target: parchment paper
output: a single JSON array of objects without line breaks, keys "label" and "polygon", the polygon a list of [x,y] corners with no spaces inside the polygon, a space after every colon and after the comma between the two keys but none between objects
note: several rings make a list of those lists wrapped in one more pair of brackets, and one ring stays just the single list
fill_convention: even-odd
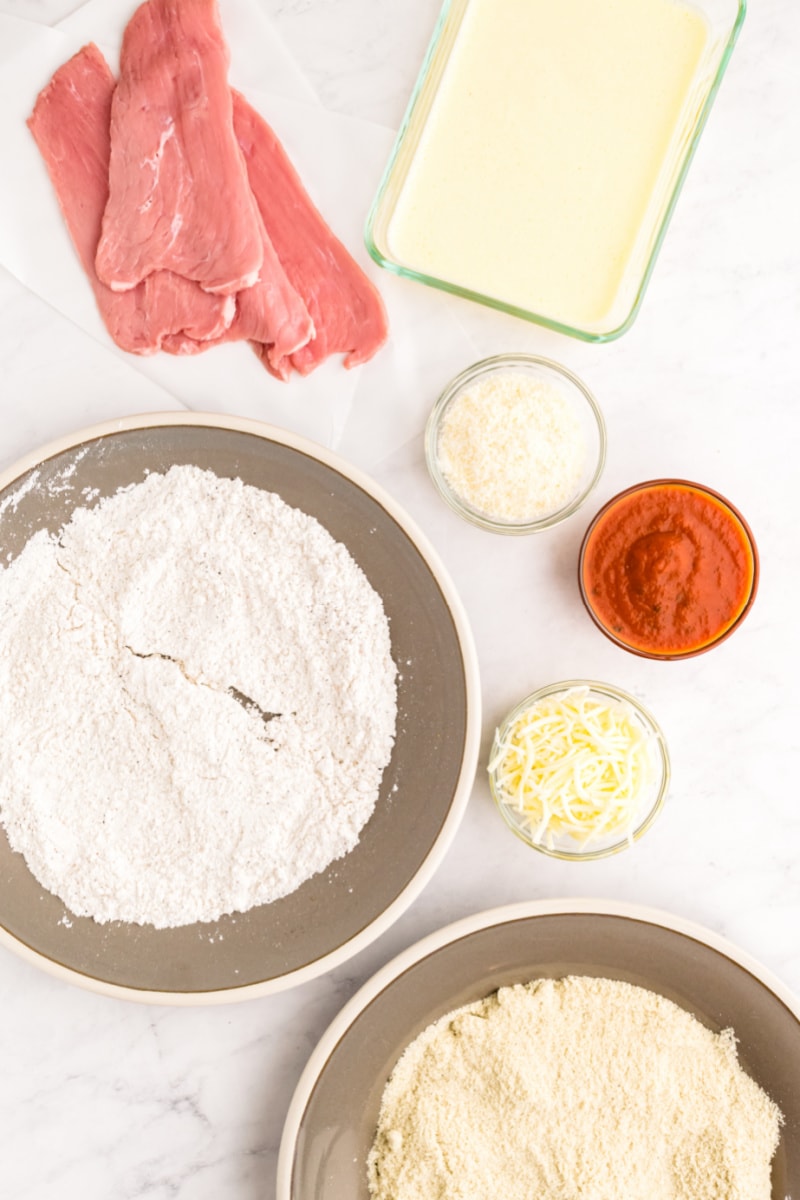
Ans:
[{"label": "parchment paper", "polygon": [[0,17],[0,142],[6,151],[6,168],[0,188],[0,261],[25,285],[188,408],[257,417],[320,441],[369,469],[421,432],[428,411],[447,379],[475,358],[472,343],[442,296],[379,270],[364,250],[363,223],[393,142],[393,131],[324,110],[263,12],[250,0],[220,0],[220,10],[231,49],[231,83],[241,89],[276,130],[326,220],[381,290],[388,307],[391,341],[368,365],[348,372],[336,361],[327,362],[309,377],[285,384],[271,378],[245,344],[227,345],[187,360],[161,354],[144,358],[120,352],[110,340],[95,307],[93,296],[70,242],[43,162],[25,123],[37,96],[54,71],[88,40],[95,40],[115,68],[123,28],[136,3],[91,0],[53,29],[7,17]]}]

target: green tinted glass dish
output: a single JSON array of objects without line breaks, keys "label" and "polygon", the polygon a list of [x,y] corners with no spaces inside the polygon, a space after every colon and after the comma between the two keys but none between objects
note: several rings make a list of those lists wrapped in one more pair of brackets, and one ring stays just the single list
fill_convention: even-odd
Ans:
[{"label": "green tinted glass dish", "polygon": [[[407,251],[403,254],[393,249],[391,229],[411,173],[420,156],[420,149],[449,64],[454,60],[454,51],[471,33],[472,25],[464,26],[477,0],[446,0],[387,166],[367,220],[365,236],[368,251],[378,264],[400,276],[410,278],[590,342],[607,342],[627,331],[637,314],[681,188],[745,16],[746,0],[693,0],[689,6],[703,17],[709,32],[677,125],[653,181],[649,199],[643,209],[644,216],[631,226],[632,238],[612,304],[596,319],[544,311],[539,303],[521,303],[519,294],[510,301],[485,286],[469,286],[469,267],[433,274]],[[512,229],[507,236],[514,254],[525,255],[524,238]],[[557,129],[557,112],[552,127]]]}]

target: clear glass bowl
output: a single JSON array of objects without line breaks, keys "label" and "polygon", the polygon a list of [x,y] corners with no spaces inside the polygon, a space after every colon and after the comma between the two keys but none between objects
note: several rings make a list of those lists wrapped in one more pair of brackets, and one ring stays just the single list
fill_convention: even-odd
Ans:
[{"label": "clear glass bowl", "polygon": [[[366,222],[365,239],[368,252],[377,263],[392,272],[590,342],[606,342],[618,337],[630,327],[638,312],[680,192],[745,17],[747,0],[692,0],[691,6],[703,16],[709,32],[674,134],[666,150],[647,207],[627,257],[615,301],[604,316],[593,321],[543,311],[533,303],[510,302],[500,294],[489,294],[485,286],[469,286],[469,280],[444,271],[439,276],[423,267],[420,262],[406,261],[392,247],[391,226],[416,159],[437,97],[472,0],[445,0],[407,109]],[[514,232],[512,253],[524,254],[525,231]]]},{"label": "clear glass bowl", "polygon": [[[711,488],[687,480],[670,478],[653,480],[634,485],[613,496],[596,514],[586,532],[579,552],[578,581],[582,601],[594,623],[608,639],[621,648],[639,657],[664,661],[678,661],[702,654],[723,642],[737,629],[750,611],[757,594],[760,571],[758,550],[752,530],[738,509],[727,499]],[[711,636],[686,648],[656,649],[626,639],[612,628],[594,606],[586,580],[586,557],[591,547],[593,536],[607,515],[612,514],[619,502],[639,494],[664,489],[694,492],[710,500],[727,515],[732,527],[736,529],[749,554],[748,572],[749,578],[746,595],[739,610]]]},{"label": "clear glass bowl", "polygon": [[496,732],[488,763],[493,763],[511,728],[520,716],[546,697],[562,695],[574,689],[586,688],[590,697],[594,697],[601,702],[621,702],[629,707],[649,744],[653,769],[653,781],[643,790],[632,825],[627,832],[614,831],[606,836],[593,839],[581,846],[573,836],[565,834],[552,835],[552,845],[534,839],[531,822],[524,813],[506,803],[496,778],[496,771],[489,771],[489,783],[492,796],[504,820],[513,833],[532,848],[548,856],[565,861],[588,861],[609,857],[629,847],[650,828],[664,805],[670,780],[670,760],[664,735],[652,714],[633,696],[611,685],[589,680],[568,680],[548,685],[529,695],[509,713]]},{"label": "clear glass bowl", "polygon": [[[494,356],[474,364],[454,379],[442,393],[431,412],[425,430],[425,452],[428,469],[435,486],[446,503],[463,518],[484,529],[503,534],[530,534],[553,527],[573,514],[581,507],[598,483],[605,464],[607,440],[604,419],[594,396],[578,377],[562,366],[548,359],[521,353]],[[563,505],[532,520],[514,522],[505,520],[472,507],[467,500],[452,488],[441,468],[438,451],[442,423],[451,404],[471,384],[494,375],[509,375],[518,372],[556,386],[580,422],[586,444],[586,457],[584,469],[574,492]]]}]

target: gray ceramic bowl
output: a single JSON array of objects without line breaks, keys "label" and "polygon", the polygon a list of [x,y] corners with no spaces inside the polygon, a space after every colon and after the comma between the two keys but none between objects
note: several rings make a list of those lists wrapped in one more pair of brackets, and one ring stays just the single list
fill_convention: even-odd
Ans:
[{"label": "gray ceramic bowl", "polygon": [[244,999],[302,982],[342,962],[380,934],[406,909],[431,877],[455,833],[473,784],[480,736],[480,705],[476,655],[464,613],[452,586],[429,545],[398,507],[370,480],[319,446],[257,422],[188,413],[138,416],[86,430],[33,454],[0,476],[0,562],[17,554],[37,529],[58,530],[75,509],[176,463],[193,464],[280,494],[285,501],[316,517],[350,551],[382,598],[390,620],[393,654],[402,667],[398,689],[398,731],[392,759],[385,771],[378,805],[355,850],[282,900],[214,922],[164,930],[65,915],[65,905],[39,885],[0,829],[0,941],[49,971],[90,988],[130,999],[182,1004]]},{"label": "gray ceramic bowl", "polygon": [[356,994],[326,1032],[302,1075],[287,1117],[278,1164],[277,1200],[369,1200],[365,1161],[373,1140],[383,1088],[404,1048],[429,1024],[455,1008],[487,996],[502,985],[579,974],[626,981],[660,993],[688,1011],[714,1031],[732,1026],[739,1039],[739,1062],[781,1108],[786,1119],[773,1167],[773,1200],[800,1195],[800,1006],[783,985],[751,958],[710,931],[667,914],[627,904],[570,900],[517,905],[477,914],[430,936],[391,961]]}]

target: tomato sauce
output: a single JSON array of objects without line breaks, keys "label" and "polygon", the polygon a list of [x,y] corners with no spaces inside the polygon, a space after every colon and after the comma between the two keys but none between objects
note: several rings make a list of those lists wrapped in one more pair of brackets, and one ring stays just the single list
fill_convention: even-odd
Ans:
[{"label": "tomato sauce", "polygon": [[756,593],[758,566],[756,547],[746,523],[722,497],[703,487],[683,481],[653,481],[623,492],[602,509],[587,532],[581,552],[580,579],[583,599],[596,622],[614,640],[637,653],[655,657],[682,657],[701,652],[727,635],[747,611]]}]

